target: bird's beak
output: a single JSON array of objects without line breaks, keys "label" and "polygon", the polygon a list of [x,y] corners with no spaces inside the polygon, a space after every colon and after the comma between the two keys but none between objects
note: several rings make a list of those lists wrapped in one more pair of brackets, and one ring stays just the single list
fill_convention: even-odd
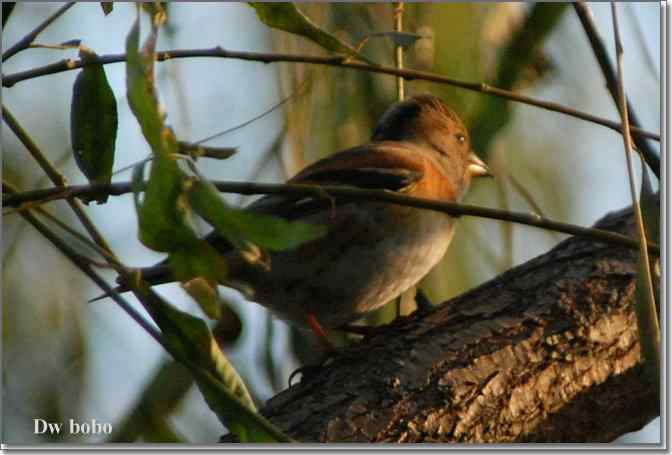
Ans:
[{"label": "bird's beak", "polygon": [[468,171],[472,177],[478,177],[482,176],[489,177],[495,177],[490,171],[487,165],[472,151],[469,157],[468,162]]}]

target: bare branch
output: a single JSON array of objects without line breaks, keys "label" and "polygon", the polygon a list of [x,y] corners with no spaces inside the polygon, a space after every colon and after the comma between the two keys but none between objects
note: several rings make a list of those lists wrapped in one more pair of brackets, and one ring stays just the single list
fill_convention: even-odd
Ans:
[{"label": "bare branch", "polygon": [[[277,184],[268,184],[241,182],[211,181],[220,191],[225,192],[250,195],[255,194],[278,194],[311,196],[317,199],[336,198],[344,200],[370,200],[438,211],[453,216],[474,216],[512,222],[560,232],[624,246],[635,249],[639,248],[639,241],[620,234],[593,228],[587,228],[543,218],[537,214],[519,213],[464,204],[460,204],[420,198],[416,198],[393,192],[329,185]],[[17,207],[26,202],[37,203],[58,199],[78,197],[83,195],[106,194],[113,196],[132,192],[131,182],[118,183],[70,186],[65,188],[53,188],[29,191],[18,194],[3,195],[3,206]],[[658,245],[649,242],[648,247],[653,254],[660,254],[660,249]],[[325,204],[331,202],[325,199]]]},{"label": "bare branch", "polygon": [[[586,239],[570,238],[546,253],[499,276],[427,312],[418,312],[378,328],[362,342],[340,351],[330,363],[271,399],[260,412],[301,442],[469,442],[478,443],[559,442],[608,442],[627,432],[638,430],[660,414],[660,404],[653,386],[643,375],[633,304],[638,252],[599,244]],[[633,211],[625,209],[608,215],[595,226],[634,235]]]},{"label": "bare branch", "polygon": [[[153,338],[168,351],[166,344],[160,332],[153,326],[139,313],[114,289],[90,267],[89,263],[87,258],[83,257],[70,246],[64,242],[45,225],[34,216],[28,209],[20,212],[21,216],[33,226],[78,268],[93,281],[129,315],[134,320]],[[13,189],[3,182],[3,192],[13,193]]]},{"label": "bare branch", "polygon": [[13,46],[6,50],[2,55],[2,62],[4,62],[19,52],[29,47],[39,34],[58,18],[74,5],[77,2],[68,2],[60,8],[53,14],[40,24],[33,30],[25,36]]},{"label": "bare branch", "polygon": [[649,257],[646,245],[646,237],[643,218],[635,184],[635,172],[632,157],[633,153],[628,119],[629,111],[627,104],[624,84],[623,49],[618,22],[616,5],[613,1],[611,4],[618,74],[617,86],[618,90],[619,110],[621,114],[624,127],[623,135],[629,182],[635,218],[637,226],[642,268],[644,285],[642,301],[636,301],[640,341],[646,361],[645,366],[651,374],[653,383],[658,382],[660,375],[660,329],[653,288]]},{"label": "bare branch", "polygon": [[[8,109],[3,104],[2,109],[3,119],[32,156],[56,186],[63,187],[67,186],[67,180],[49,161],[32,139],[28,133],[18,122]],[[113,255],[112,251],[102,235],[86,214],[80,202],[72,198],[67,198],[67,202],[73,211],[93,240],[103,249]]]},{"label": "bare branch", "polygon": [[[394,4],[394,30],[398,32],[403,32],[404,2],[398,2]],[[398,69],[404,69],[404,47],[398,44],[395,48],[394,58],[395,56],[395,67]],[[405,79],[399,76],[397,79],[397,96],[399,101],[403,101],[405,98]]]},{"label": "bare branch", "polygon": [[[540,100],[514,92],[497,88],[483,83],[464,81],[429,72],[397,68],[351,61],[343,56],[315,56],[275,53],[265,53],[230,51],[218,47],[207,49],[177,50],[156,52],[157,61],[165,61],[173,59],[201,57],[228,58],[267,63],[280,62],[306,63],[346,68],[401,77],[407,80],[422,80],[459,87],[468,90],[491,95],[556,112],[601,125],[618,132],[623,131],[620,123],[564,106],[558,103]],[[81,59],[67,59],[52,64],[17,73],[6,75],[2,78],[2,87],[10,87],[19,82],[36,77],[77,69],[85,65]],[[103,55],[85,64],[108,64],[126,61],[124,54]],[[634,126],[631,130],[633,134],[660,141],[660,135]]]},{"label": "bare branch", "polygon": [[[589,5],[583,1],[572,2],[576,12],[581,22],[606,81],[608,89],[619,111],[621,111],[619,99],[617,78],[612,64],[609,58],[606,46],[601,37],[594,22],[592,12]],[[660,178],[660,158],[641,134],[634,134],[634,141],[637,147],[642,153],[648,166],[650,167],[659,180]],[[628,117],[631,124],[631,133],[641,126],[641,124],[636,115],[630,103],[626,100],[626,104],[628,113]]]}]

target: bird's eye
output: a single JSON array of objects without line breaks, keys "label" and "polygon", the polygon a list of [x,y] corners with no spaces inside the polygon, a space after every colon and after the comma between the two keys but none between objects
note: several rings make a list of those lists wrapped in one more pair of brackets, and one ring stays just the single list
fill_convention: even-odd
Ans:
[{"label": "bird's eye", "polygon": [[464,144],[466,140],[466,138],[464,134],[458,133],[456,136],[457,139],[460,144]]}]

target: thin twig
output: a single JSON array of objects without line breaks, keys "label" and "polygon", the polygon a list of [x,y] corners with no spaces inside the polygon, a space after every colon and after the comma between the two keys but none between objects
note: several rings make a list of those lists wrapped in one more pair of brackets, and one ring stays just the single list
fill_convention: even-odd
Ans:
[{"label": "thin twig", "polygon": [[[8,109],[3,104],[2,109],[3,119],[32,156],[38,163],[50,179],[56,186],[63,187],[67,186],[67,179],[52,165],[29,135],[18,122]],[[106,241],[84,211],[80,202],[71,198],[67,198],[67,202],[88,233],[99,246],[112,254],[112,251]]]},{"label": "thin twig", "polygon": [[[287,127],[284,122],[282,127],[271,144],[254,166],[252,173],[250,175],[249,180],[254,181],[259,180],[263,171],[266,167],[267,163],[271,161],[275,157],[279,160],[281,160],[281,150],[287,131]],[[245,198],[244,194],[239,196],[236,202],[238,205],[242,205]]]},{"label": "thin twig", "polygon": [[[511,212],[490,208],[412,197],[394,192],[329,185],[283,184],[273,184],[220,181],[211,181],[219,191],[240,194],[277,194],[332,198],[337,197],[343,200],[368,200],[426,209],[441,212],[453,216],[472,216],[511,222],[552,230],[572,235],[580,236],[635,249],[639,248],[639,241],[624,235],[595,228],[587,228],[543,218],[537,214]],[[40,203],[52,200],[102,194],[113,196],[126,194],[132,192],[131,182],[71,186],[64,188],[53,188],[3,195],[3,206],[13,207],[27,202]],[[648,242],[648,249],[655,254],[660,254],[659,245]]]},{"label": "thin twig", "polygon": [[543,217],[547,217],[546,216],[540,205],[536,201],[534,197],[521,182],[519,182],[515,176],[506,170],[504,174],[509,182],[518,193],[527,203],[534,212]]},{"label": "thin twig", "polygon": [[[403,32],[403,24],[404,2],[396,2],[393,4],[394,10],[394,30],[397,32]],[[396,298],[394,303],[396,311],[396,318],[400,317],[402,314],[403,301],[409,300],[406,297],[407,293],[413,292],[413,302],[417,287],[413,286]],[[398,69],[403,69],[404,53],[403,46],[399,45],[394,47],[394,55],[395,67]],[[397,86],[397,101],[402,102],[405,98],[405,81],[403,77],[397,76],[396,80]]]},{"label": "thin twig", "polygon": [[298,85],[296,89],[287,96],[275,104],[265,111],[239,124],[195,142],[196,144],[200,144],[225,135],[237,130],[241,129],[258,120],[275,111],[291,100],[302,94],[304,89],[308,87],[312,82],[312,75],[309,75]]},{"label": "thin twig", "polygon": [[[273,112],[291,100],[303,94],[304,89],[312,83],[312,77],[308,76],[292,93],[262,113],[252,118],[232,127],[192,143],[180,142],[178,144],[191,144],[195,146],[222,136],[243,128]],[[204,147],[204,152],[201,156],[221,159],[221,151],[229,150],[234,153],[238,149],[234,148],[223,148],[219,149],[212,147]],[[130,164],[113,172],[113,176],[131,169],[138,165],[153,160],[153,154],[148,157]],[[213,151],[217,151],[216,155]]]},{"label": "thin twig", "polygon": [[[503,270],[508,270],[514,266],[514,238],[513,225],[510,223],[501,223],[503,240],[501,247],[502,251],[502,262],[504,265]],[[498,206],[505,210],[510,210],[509,192],[503,179],[498,179],[496,185],[498,189],[497,194]],[[540,216],[542,214],[536,213]]]},{"label": "thin twig", "polygon": [[[573,3],[576,12],[587,36],[606,81],[608,89],[619,111],[621,111],[621,104],[619,101],[619,91],[617,77],[614,69],[609,57],[606,46],[599,33],[596,25],[594,22],[592,12],[590,6],[583,1],[578,1]],[[660,158],[650,145],[642,135],[637,134],[633,136],[635,144],[642,153],[647,164],[652,170],[658,179],[660,179]],[[630,103],[626,97],[626,103],[631,134],[642,125],[638,119]],[[620,128],[622,134],[624,129]]]},{"label": "thin twig", "polygon": [[[394,30],[398,32],[403,32],[403,24],[404,2],[395,3],[394,12]],[[398,69],[404,69],[404,51],[403,46],[399,45],[395,49],[395,67]],[[403,77],[397,76],[397,91],[398,101],[403,101],[405,98],[405,81]]]},{"label": "thin twig", "polygon": [[[43,207],[30,205],[29,207],[23,206],[17,208],[17,213],[27,210],[33,210],[40,215],[46,218],[53,223],[79,241],[103,257],[109,262],[117,262],[116,258],[103,249],[98,245],[90,240],[85,236],[75,230],[57,217],[46,211]],[[111,267],[107,264],[100,267]],[[3,190],[6,185],[3,181]]]},{"label": "thin twig", "polygon": [[[172,349],[170,344],[164,339],[163,334],[142,317],[119,293],[105,282],[90,266],[87,259],[79,254],[57,236],[46,226],[36,218],[29,210],[21,211],[22,216],[31,224],[76,266],[99,286],[107,296],[111,298],[176,360],[188,368],[197,380],[203,381],[211,387],[219,388],[222,393],[232,394],[229,390],[222,391],[224,387],[207,367],[203,366],[193,359],[186,357],[182,352]],[[158,317],[156,310],[156,304],[160,299],[156,293],[130,270],[121,264],[114,262],[115,269],[128,284],[135,295],[152,318],[156,321]],[[259,414],[250,412],[249,415],[257,424],[271,435],[280,441],[292,441],[266,419]],[[5,181],[4,186],[5,191],[11,194],[15,189]],[[247,407],[239,402],[237,412],[245,412],[249,411]],[[235,396],[231,396],[232,400],[239,401]]]},{"label": "thin twig", "polygon": [[[157,61],[165,61],[173,59],[201,57],[228,58],[267,63],[280,62],[306,63],[346,68],[401,77],[407,80],[422,80],[459,87],[468,90],[491,95],[556,112],[605,126],[620,133],[623,129],[620,123],[564,106],[558,103],[540,100],[514,92],[493,87],[483,83],[464,81],[429,72],[369,64],[347,60],[345,56],[314,56],[276,53],[263,53],[230,51],[218,47],[208,49],[176,50],[156,52]],[[118,63],[126,60],[125,54],[104,55],[85,63],[80,59],[69,59],[29,70],[3,76],[2,87],[10,87],[21,81],[46,75],[77,69],[85,65]],[[630,133],[659,141],[661,135],[633,126]]]},{"label": "thin twig", "polygon": [[[71,247],[64,242],[45,225],[40,221],[28,210],[21,212],[21,216],[32,225],[79,269],[100,287],[102,291],[111,298],[154,339],[162,346],[168,350],[165,342],[161,333],[154,327],[124,299],[124,298],[90,267],[86,258],[82,256]],[[14,190],[5,183],[2,190],[11,194]]]},{"label": "thin twig", "polygon": [[2,55],[2,62],[4,62],[19,52],[29,47],[39,34],[45,29],[54,21],[62,15],[76,3],[75,1],[66,3],[53,14],[40,24],[36,28],[26,35],[13,46],[6,50]]},{"label": "thin twig", "polygon": [[644,288],[639,290],[643,292],[645,301],[636,301],[640,339],[644,356],[650,370],[654,376],[654,383],[659,379],[660,345],[660,330],[653,288],[649,257],[646,245],[646,237],[644,223],[636,188],[634,167],[632,158],[633,154],[628,120],[629,110],[626,106],[626,98],[624,85],[623,49],[618,22],[616,4],[612,1],[611,5],[618,74],[617,84],[619,104],[624,128],[623,138],[627,164],[628,177],[634,212],[639,234],[640,263],[643,272]]}]

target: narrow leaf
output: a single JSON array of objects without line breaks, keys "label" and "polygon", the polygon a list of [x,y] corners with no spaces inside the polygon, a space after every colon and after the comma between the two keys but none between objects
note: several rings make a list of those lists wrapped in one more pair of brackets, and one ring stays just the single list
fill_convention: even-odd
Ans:
[{"label": "narrow leaf", "polygon": [[178,153],[190,156],[193,158],[206,157],[220,160],[229,158],[238,152],[236,147],[214,147],[191,143],[183,141],[178,141]]},{"label": "narrow leaf", "polygon": [[16,5],[16,2],[2,2],[2,27],[4,28],[6,24]]},{"label": "narrow leaf", "polygon": [[218,417],[223,424],[229,428],[231,432],[237,435],[240,442],[293,442],[291,438],[284,434],[266,419],[262,416],[249,410],[241,400],[234,396],[224,384],[207,371],[194,370],[197,384],[210,408]]},{"label": "narrow leaf", "polygon": [[113,7],[114,3],[112,2],[100,2],[101,7],[103,12],[105,16],[109,15],[113,10]]},{"label": "narrow leaf", "polygon": [[[144,136],[154,153],[166,155],[171,152],[176,152],[177,144],[164,144],[162,138],[164,132],[163,117],[159,108],[158,98],[156,94],[153,67],[154,54],[145,47],[144,53],[139,51],[139,19],[135,20],[126,42],[127,60],[126,64],[127,96],[129,104],[141,127]],[[168,134],[166,140],[173,136]]]},{"label": "narrow leaf", "polygon": [[[175,257],[195,246],[203,245],[187,223],[189,206],[183,192],[186,179],[176,162],[178,146],[172,130],[165,126],[155,89],[154,72],[154,48],[160,23],[160,13],[153,17],[152,30],[141,52],[139,48],[139,18],[134,22],[126,42],[127,60],[126,66],[127,94],[129,104],[154,155],[149,178],[142,201],[139,194],[144,164],[135,168],[133,174],[134,199],[138,215],[140,240],[151,249],[171,252],[171,262],[186,266],[177,273],[202,274],[211,265],[207,261],[193,260],[199,252],[198,248],[176,261]],[[217,344],[205,321],[179,310],[144,288],[142,301],[163,334],[169,352],[179,361],[190,367],[202,392],[211,408],[228,428],[238,433],[241,440],[248,441],[261,440],[268,441],[289,440],[256,412],[255,406],[243,381]]]},{"label": "narrow leaf", "polygon": [[226,262],[206,241],[199,241],[195,248],[177,250],[171,253],[170,260],[171,267],[177,279],[182,282],[182,286],[197,303],[209,318],[217,320],[221,317],[221,308],[224,304],[219,297],[217,286],[218,281],[215,277],[224,277],[226,270]]},{"label": "narrow leaf", "polygon": [[[164,334],[172,350],[189,363],[211,373],[226,388],[228,392],[243,404],[248,410],[255,412],[256,408],[246,386],[231,363],[218,346],[207,325],[203,320],[180,310],[158,297],[153,303],[154,312],[153,316],[155,321]],[[225,397],[218,397],[218,399],[225,399]]]},{"label": "narrow leaf", "polygon": [[199,238],[199,240],[183,249],[173,251],[170,258],[171,266],[177,280],[184,282],[200,276],[210,282],[225,282],[227,271],[227,263],[219,252],[205,240]]},{"label": "narrow leaf", "polygon": [[249,4],[254,8],[261,22],[270,27],[305,37],[329,51],[337,53],[342,53],[369,63],[373,63],[353,48],[336,37],[317,26],[292,3],[284,2],[265,3],[251,2]]},{"label": "narrow leaf", "polygon": [[174,251],[190,247],[198,240],[195,233],[187,223],[188,206],[183,202],[181,181],[184,177],[174,159],[158,156],[152,162],[149,180],[146,185],[144,198],[138,209],[139,236],[142,243],[153,250],[167,252]]},{"label": "narrow leaf", "polygon": [[[657,391],[659,386],[660,373],[659,369],[660,349],[660,299],[659,295],[660,281],[660,257],[656,257],[651,260],[655,265],[650,268],[645,267],[643,254],[640,254],[636,281],[635,296],[635,310],[637,315],[640,334],[640,341],[643,353],[646,360],[644,367],[647,372],[646,376],[653,379]],[[642,159],[642,182],[640,194],[640,205],[645,231],[644,240],[649,240],[658,243],[660,226],[660,208],[658,199],[653,191],[646,166]]]},{"label": "narrow leaf", "polygon": [[178,149],[177,141],[171,129],[164,125],[164,117],[160,110],[155,88],[154,73],[154,46],[157,35],[157,27],[153,27],[141,53],[139,49],[139,21],[136,19],[127,39],[127,62],[126,66],[127,86],[127,96],[130,106],[140,125],[144,136],[151,148],[155,158],[152,162],[150,176],[145,191],[144,199],[141,204],[137,195],[135,199],[139,226],[140,241],[148,247],[157,251],[175,251],[196,243],[196,235],[187,224],[187,206],[181,198],[183,174],[180,170],[174,158]]},{"label": "narrow leaf", "polygon": [[659,243],[660,237],[660,211],[659,200],[653,190],[651,182],[645,162],[642,162],[642,181],[640,195],[640,203],[645,224],[647,238],[654,243]]},{"label": "narrow leaf", "polygon": [[80,47],[82,39],[72,39],[66,41],[59,44],[59,46],[66,47],[70,47],[74,48],[76,47]]},{"label": "narrow leaf", "polygon": [[[107,79],[104,69],[102,65],[87,65],[79,73],[73,86],[73,92],[71,108],[71,141],[75,159],[77,165],[91,183],[109,183],[111,179],[115,152],[115,145],[118,123],[116,99]],[[80,55],[84,62],[95,60],[97,56],[94,52],[82,47],[80,51]],[[87,204],[93,198],[99,203],[105,203],[109,195],[101,194],[90,198],[82,198]]]},{"label": "narrow leaf", "polygon": [[157,26],[163,25],[167,20],[167,14],[168,2],[148,1],[150,2],[143,2],[140,4],[143,10],[147,12],[152,18],[152,22]]},{"label": "narrow leaf", "polygon": [[305,242],[319,238],[326,234],[326,227],[300,222],[290,222],[280,218],[255,213],[247,210],[228,207],[212,184],[203,180],[195,180],[187,192],[187,196],[194,211],[214,227],[218,233],[226,238],[237,246],[243,245],[246,240],[258,245],[275,251],[294,248]]}]

